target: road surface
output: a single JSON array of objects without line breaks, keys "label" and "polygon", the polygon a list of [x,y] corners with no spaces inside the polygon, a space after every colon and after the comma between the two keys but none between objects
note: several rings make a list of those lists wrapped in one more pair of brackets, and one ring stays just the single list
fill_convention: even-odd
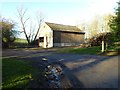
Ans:
[{"label": "road surface", "polygon": [[66,77],[63,81],[64,84],[68,83],[66,86],[64,85],[63,86],[67,87],[67,85],[71,87],[78,88],[118,88],[119,84],[120,85],[119,81],[120,81],[118,74],[118,56],[109,57],[107,56],[88,55],[71,54],[57,53],[55,50],[51,49],[49,50],[4,50],[3,52],[3,56],[4,58],[11,57],[18,57],[22,59],[29,60],[31,60],[38,63],[36,64],[39,65],[41,64],[38,62],[44,61],[50,64],[52,64],[56,63],[60,65],[62,67]]}]

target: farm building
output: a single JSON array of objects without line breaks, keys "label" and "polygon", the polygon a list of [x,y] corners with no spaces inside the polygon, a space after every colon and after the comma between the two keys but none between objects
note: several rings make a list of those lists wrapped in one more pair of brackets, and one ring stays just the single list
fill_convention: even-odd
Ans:
[{"label": "farm building", "polygon": [[52,23],[46,22],[42,24],[37,37],[38,39],[38,46],[46,48],[54,47],[69,46],[74,46],[79,45],[83,43],[84,43],[84,39],[85,33],[80,30],[80,29],[75,26],[65,25]]}]

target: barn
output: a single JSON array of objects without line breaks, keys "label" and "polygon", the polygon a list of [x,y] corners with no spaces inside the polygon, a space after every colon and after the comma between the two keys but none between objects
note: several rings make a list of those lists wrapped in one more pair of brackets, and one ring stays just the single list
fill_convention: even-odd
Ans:
[{"label": "barn", "polygon": [[70,46],[74,46],[79,45],[83,43],[84,43],[84,39],[85,33],[83,32],[78,28],[75,26],[67,25],[52,23],[46,22],[42,24],[37,37],[38,41],[38,46],[41,47],[47,48],[54,47]]}]

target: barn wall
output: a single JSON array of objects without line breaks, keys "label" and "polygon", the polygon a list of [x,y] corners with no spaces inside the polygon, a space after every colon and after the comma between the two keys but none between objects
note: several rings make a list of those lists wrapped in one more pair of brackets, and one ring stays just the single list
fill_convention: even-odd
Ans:
[{"label": "barn wall", "polygon": [[54,46],[74,46],[78,45],[82,43],[84,43],[84,34],[76,33],[64,32],[54,31],[53,33],[54,39],[53,37]]},{"label": "barn wall", "polygon": [[53,43],[61,43],[61,32],[55,31],[53,31]]},{"label": "barn wall", "polygon": [[61,43],[83,43],[84,41],[84,34],[74,33],[68,33],[62,32],[61,35]]}]

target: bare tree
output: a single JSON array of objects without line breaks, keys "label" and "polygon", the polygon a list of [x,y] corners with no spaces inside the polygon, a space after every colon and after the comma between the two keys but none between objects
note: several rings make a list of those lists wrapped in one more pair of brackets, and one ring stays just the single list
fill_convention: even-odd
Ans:
[{"label": "bare tree", "polygon": [[[108,24],[110,19],[111,19],[111,15],[109,14],[105,14],[107,15],[104,15],[99,18],[98,19],[98,23],[96,22],[92,25],[97,26],[95,24],[99,25],[98,26],[98,28],[96,28],[96,30],[98,33],[96,34],[102,34],[102,40],[101,45],[102,43],[102,48],[101,50],[103,53],[106,49],[107,51],[108,41],[108,37],[107,33],[111,32],[110,31],[110,28]],[[97,19],[96,18],[96,20],[97,20]],[[99,21],[99,19],[100,19],[100,20]],[[95,31],[94,30],[94,32],[95,32]],[[106,46],[105,47],[105,45],[106,45]]]},{"label": "bare tree", "polygon": [[24,19],[27,9],[20,8],[16,10],[18,11],[18,17],[20,20],[20,22],[22,26],[23,31],[27,40],[28,44],[30,44],[29,36],[27,34],[26,29],[26,25],[25,27],[26,22],[31,18],[29,17],[25,19]]},{"label": "bare tree", "polygon": [[[110,32],[109,21],[110,20],[111,20],[112,15],[108,14],[102,16],[102,20],[101,23],[102,21],[101,28],[102,28],[100,32],[101,33],[103,34],[102,43],[102,51],[103,53],[106,49],[107,51],[108,43],[108,33]],[[104,34],[105,34],[105,35],[104,36]],[[105,45],[106,45],[106,46],[105,47]]]},{"label": "bare tree", "polygon": [[[106,49],[107,51],[108,41],[108,37],[110,30],[109,24],[109,20],[111,20],[112,15],[108,14],[104,14],[106,15],[100,16],[98,15],[94,17],[92,21],[85,25],[87,26],[86,33],[88,33],[88,37],[92,39],[89,40],[97,38],[95,39],[98,40],[96,39],[102,36],[101,40],[102,39],[101,43],[102,47],[101,51],[104,52]],[[82,26],[84,26],[83,24]]]},{"label": "bare tree", "polygon": [[32,21],[31,19],[30,28],[29,36],[28,36],[31,43],[33,40],[33,36],[34,38],[35,32],[34,34],[35,27],[32,26],[34,26],[32,22]]},{"label": "bare tree", "polygon": [[37,13],[37,20],[38,24],[37,33],[35,34],[34,41],[35,41],[39,32],[41,25],[42,21],[43,23],[44,18],[41,12],[40,11],[38,15]]},{"label": "bare tree", "polygon": [[[37,15],[38,27],[37,28],[35,28],[35,26],[33,26],[33,21],[31,20],[31,24],[29,24],[30,25],[29,33],[27,33],[27,27],[26,27],[26,24],[28,20],[30,20],[30,17],[25,17],[26,14],[28,14],[26,13],[27,12],[27,9],[24,9],[24,8],[18,8],[17,11],[18,12],[18,17],[22,26],[23,31],[27,40],[28,44],[31,44],[32,41],[35,41],[37,37],[39,31],[41,26],[41,24],[44,18],[43,19],[41,14],[37,14],[38,16]],[[37,30],[37,32],[35,34],[34,31],[36,31]],[[34,39],[33,39],[34,36]],[[35,29],[37,29],[35,30]]]},{"label": "bare tree", "polygon": [[89,30],[91,31],[89,31],[91,36],[89,37],[93,37],[97,35],[99,31],[99,27],[100,23],[99,24],[98,16],[95,16],[94,18],[89,25]]}]

